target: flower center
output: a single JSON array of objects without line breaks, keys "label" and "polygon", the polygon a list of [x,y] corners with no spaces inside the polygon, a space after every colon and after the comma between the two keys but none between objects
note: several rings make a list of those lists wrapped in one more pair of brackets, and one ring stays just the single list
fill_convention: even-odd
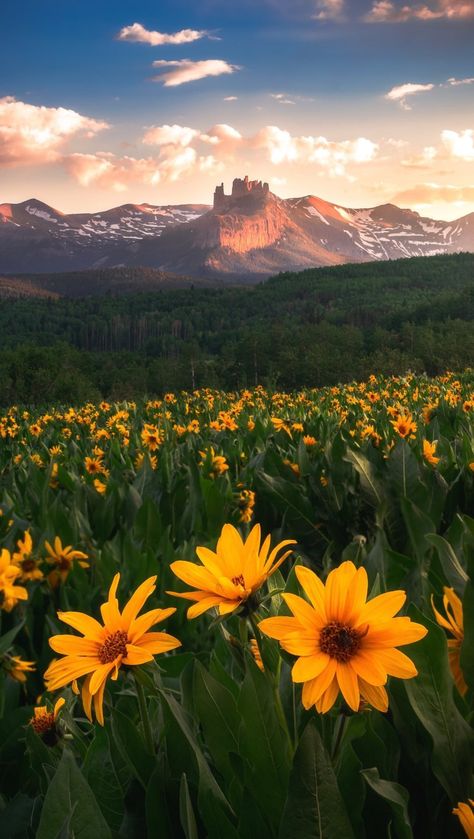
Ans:
[{"label": "flower center", "polygon": [[128,642],[128,636],[126,632],[120,631],[116,631],[107,637],[100,649],[98,655],[99,659],[102,664],[113,662],[119,656],[127,656],[127,650],[126,646]]},{"label": "flower center", "polygon": [[233,577],[231,581],[235,586],[240,585],[245,588],[245,583],[242,573],[241,575]]},{"label": "flower center", "polygon": [[55,726],[54,714],[44,709],[37,709],[35,715],[30,722],[35,732],[39,735],[41,735],[54,728]]},{"label": "flower center", "polygon": [[346,662],[357,653],[360,647],[361,641],[364,634],[349,626],[336,622],[331,622],[322,629],[320,636],[319,644],[321,651],[341,662]]},{"label": "flower center", "polygon": [[32,559],[26,559],[21,562],[22,571],[25,573],[35,570],[36,566],[36,561]]}]

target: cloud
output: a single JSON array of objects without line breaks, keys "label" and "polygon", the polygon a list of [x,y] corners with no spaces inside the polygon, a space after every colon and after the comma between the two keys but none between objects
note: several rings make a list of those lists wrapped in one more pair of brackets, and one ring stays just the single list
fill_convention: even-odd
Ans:
[{"label": "cloud", "polygon": [[184,147],[189,146],[193,140],[199,133],[194,129],[185,126],[181,126],[176,124],[172,125],[166,125],[149,127],[142,140],[146,145],[156,145],[160,146],[165,145],[172,144]]},{"label": "cloud", "polygon": [[[170,45],[178,45],[190,43],[206,37],[210,37],[210,33],[206,30],[184,29],[174,33],[169,34],[151,30],[147,30],[142,24],[136,22],[131,25],[123,27],[117,35],[118,40],[143,43],[153,46]],[[216,39],[214,35],[212,39]]]},{"label": "cloud", "polygon": [[30,105],[8,96],[0,99],[0,166],[12,166],[42,164],[56,161],[67,141],[79,135],[91,137],[100,131],[109,127],[107,123],[84,116],[70,109]]},{"label": "cloud", "polygon": [[441,134],[441,141],[451,157],[461,159],[465,161],[474,161],[474,131],[471,129],[467,129],[461,132],[457,132],[452,130],[443,130]]},{"label": "cloud", "polygon": [[392,199],[395,203],[419,206],[429,206],[430,204],[442,202],[449,203],[459,202],[464,203],[474,202],[474,186],[461,187],[452,185],[440,185],[436,183],[421,183],[399,192]]},{"label": "cloud", "polygon": [[205,78],[211,76],[218,76],[224,74],[229,74],[241,68],[239,66],[230,64],[223,60],[213,59],[194,61],[187,59],[181,59],[179,60],[158,60],[153,62],[153,67],[161,68],[165,71],[152,78],[153,81],[161,82],[166,87],[176,86]]},{"label": "cloud", "polygon": [[423,149],[421,154],[406,158],[401,161],[401,165],[406,168],[413,168],[426,169],[430,168],[432,163],[438,156],[438,150],[433,146],[428,146]]},{"label": "cloud", "polygon": [[470,77],[462,79],[457,79],[453,77],[447,80],[446,85],[449,86],[455,86],[468,85],[474,83],[474,77]]},{"label": "cloud", "polygon": [[339,20],[343,17],[345,9],[345,0],[317,0],[316,4],[317,10],[313,16],[316,20]]},{"label": "cloud", "polygon": [[287,131],[281,129],[277,126],[265,126],[255,136],[250,143],[256,148],[263,149],[268,153],[270,161],[274,164],[297,162],[315,164],[328,171],[331,176],[340,176],[346,174],[346,168],[349,163],[366,163],[372,161],[376,155],[378,146],[370,140],[361,137],[354,140],[336,141],[331,141],[322,136],[306,136],[294,137]]},{"label": "cloud", "polygon": [[411,110],[411,106],[406,101],[406,97],[412,96],[416,94],[433,90],[435,85],[431,83],[427,84],[407,83],[394,87],[385,95],[385,99],[398,102],[404,110]]},{"label": "cloud", "polygon": [[371,23],[402,23],[412,20],[432,21],[441,19],[454,20],[474,17],[474,0],[436,0],[431,3],[418,3],[406,4],[391,2],[391,0],[375,0],[369,13],[365,16],[364,21]]},{"label": "cloud", "polygon": [[289,98],[286,94],[282,93],[272,93],[271,92],[270,97],[276,100],[281,104],[290,105],[295,105],[296,103],[294,100]]},{"label": "cloud", "polygon": [[174,146],[165,146],[158,157],[138,158],[127,156],[120,157],[110,153],[102,152],[95,154],[73,154],[66,156],[63,160],[65,167],[80,185],[87,187],[92,184],[118,192],[122,192],[138,183],[154,186],[163,181],[174,182],[200,168],[205,170],[210,168],[211,157],[198,157],[196,150],[192,147]]},{"label": "cloud", "polygon": [[224,97],[223,100],[224,101],[230,102],[231,101],[235,101],[239,98],[236,96],[226,96],[228,97]]}]

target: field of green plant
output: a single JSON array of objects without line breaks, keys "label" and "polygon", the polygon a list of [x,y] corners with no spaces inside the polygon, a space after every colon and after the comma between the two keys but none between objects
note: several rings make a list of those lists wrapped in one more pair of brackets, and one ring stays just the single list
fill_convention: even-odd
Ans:
[{"label": "field of green plant", "polygon": [[287,394],[256,389],[230,393],[205,389],[149,401],[6,409],[0,419],[0,831],[2,839],[49,839],[176,838],[397,839],[474,836],[474,732],[474,371],[441,376],[371,377],[368,381]]}]

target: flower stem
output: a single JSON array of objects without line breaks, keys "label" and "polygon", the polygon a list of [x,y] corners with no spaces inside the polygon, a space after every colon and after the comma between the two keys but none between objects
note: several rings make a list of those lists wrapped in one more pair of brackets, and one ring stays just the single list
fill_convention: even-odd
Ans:
[{"label": "flower stem", "polygon": [[337,763],[336,762],[339,756],[339,752],[346,729],[348,719],[346,715],[340,714],[336,722],[334,733],[334,743],[332,753],[332,757],[333,763]]},{"label": "flower stem", "polygon": [[145,696],[142,685],[139,682],[135,674],[134,673],[134,678],[138,702],[140,714],[144,732],[145,740],[148,750],[151,754],[155,753],[153,738],[149,719]]}]

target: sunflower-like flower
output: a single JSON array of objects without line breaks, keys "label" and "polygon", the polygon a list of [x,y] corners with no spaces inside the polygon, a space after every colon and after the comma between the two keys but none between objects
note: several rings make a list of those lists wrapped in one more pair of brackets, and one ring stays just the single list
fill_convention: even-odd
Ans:
[{"label": "sunflower-like flower", "polygon": [[401,413],[395,421],[391,421],[391,425],[401,438],[414,438],[417,428],[417,424],[413,420],[411,413],[407,412],[408,413]]},{"label": "sunflower-like flower", "polygon": [[427,463],[435,467],[441,459],[434,455],[436,455],[437,442],[435,441],[431,443],[425,439],[423,441],[423,456]]},{"label": "sunflower-like flower", "polygon": [[92,617],[80,612],[57,612],[60,620],[82,633],[82,637],[71,635],[58,635],[51,638],[49,642],[52,649],[65,657],[51,663],[44,676],[48,690],[56,690],[85,676],[82,686],[82,700],[87,717],[92,721],[91,709],[93,700],[95,713],[99,724],[104,725],[103,706],[103,697],[108,675],[116,681],[121,665],[136,666],[152,661],[154,656],[180,646],[180,640],[164,632],[150,632],[151,627],[164,620],[176,611],[175,607],[154,609],[137,617],[145,602],[155,590],[156,576],[150,577],[139,586],[120,613],[116,593],[121,574],[116,574],[111,584],[107,601],[101,607],[103,625]]},{"label": "sunflower-like flower", "polygon": [[54,567],[48,576],[48,580],[53,587],[57,586],[60,582],[64,583],[73,566],[74,561],[77,560],[79,564],[82,568],[88,568],[90,563],[86,562],[88,555],[81,551],[72,548],[72,546],[63,546],[60,538],[57,536],[54,540],[54,547],[46,540],[45,545],[48,555],[45,560]]},{"label": "sunflower-like flower", "polygon": [[46,705],[34,707],[34,716],[30,719],[30,724],[37,735],[41,737],[45,744],[52,747],[58,742],[60,735],[56,724],[59,713],[65,703],[65,699],[61,697],[56,702],[51,712]]},{"label": "sunflower-like flower", "polygon": [[460,658],[461,648],[464,638],[463,613],[462,602],[451,587],[443,587],[443,604],[446,618],[438,612],[434,605],[433,595],[431,601],[433,610],[438,624],[448,631],[453,637],[448,640],[448,656],[450,667],[456,687],[460,694],[464,696],[468,689],[460,665]]},{"label": "sunflower-like flower", "polygon": [[10,613],[19,600],[28,600],[28,592],[23,586],[15,585],[16,580],[21,573],[21,569],[12,562],[10,552],[5,548],[0,551],[0,599],[3,594],[3,599],[0,600],[0,608]]},{"label": "sunflower-like flower", "polygon": [[474,801],[469,798],[469,803],[459,802],[457,808],[453,808],[453,813],[457,816],[464,831],[468,839],[474,839]]},{"label": "sunflower-like flower", "polygon": [[20,582],[24,583],[28,581],[41,580],[44,576],[39,566],[38,560],[33,557],[33,545],[32,538],[28,530],[24,534],[23,539],[17,540],[17,551],[12,554],[12,563],[18,566],[20,570]]},{"label": "sunflower-like flower", "polygon": [[168,592],[166,593],[196,602],[188,609],[187,616],[192,619],[217,605],[220,615],[225,615],[234,611],[248,600],[278,568],[292,551],[287,551],[277,559],[278,552],[288,545],[295,544],[295,540],[285,540],[280,543],[269,553],[271,537],[267,536],[262,545],[260,525],[255,525],[244,543],[238,530],[230,524],[224,524],[215,552],[205,547],[196,547],[196,554],[202,562],[201,566],[189,561],[177,561],[171,564],[171,568],[177,577],[198,590],[189,592]]},{"label": "sunflower-like flower", "polygon": [[388,698],[385,686],[388,675],[406,679],[418,675],[412,660],[395,648],[421,639],[428,633],[425,627],[412,621],[407,617],[393,617],[405,603],[406,593],[402,591],[387,592],[367,601],[368,579],[364,568],[358,568],[349,560],[329,573],[325,586],[311,569],[298,565],[295,570],[298,580],[310,601],[290,593],[282,595],[293,615],[267,618],[259,623],[259,629],[267,635],[278,640],[284,650],[299,657],[292,669],[292,681],[303,683],[302,700],[306,710],[315,705],[320,714],[329,711],[335,702],[340,691],[349,706],[355,711],[359,710],[361,698],[379,710],[388,711]]},{"label": "sunflower-like flower", "polygon": [[13,679],[21,683],[25,683],[27,679],[25,674],[36,671],[35,662],[23,660],[20,656],[9,656],[6,662],[6,670]]}]

